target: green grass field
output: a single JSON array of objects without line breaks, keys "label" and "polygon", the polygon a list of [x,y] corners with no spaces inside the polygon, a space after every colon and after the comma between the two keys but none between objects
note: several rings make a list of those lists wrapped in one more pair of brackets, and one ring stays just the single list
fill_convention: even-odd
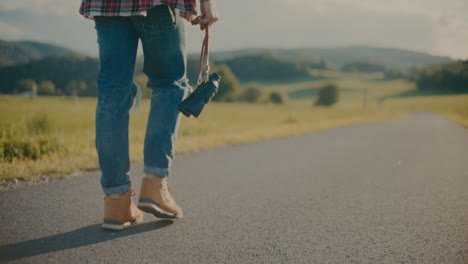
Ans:
[{"label": "green grass field", "polygon": [[[387,99],[382,103],[378,99],[414,89],[414,85],[404,81],[380,82],[350,78],[336,81],[343,90],[339,103],[331,108],[313,107],[313,98],[291,101],[284,105],[233,103],[209,103],[200,119],[183,118],[176,149],[178,154],[215,148],[224,145],[248,143],[281,137],[305,134],[338,127],[401,117],[400,110],[411,110],[436,111],[447,115],[450,119],[468,127],[468,95],[432,96],[395,98]],[[0,113],[1,127],[13,128],[17,131],[25,131],[33,118],[38,115],[46,116],[48,128],[43,134],[56,140],[64,149],[37,160],[16,159],[11,162],[1,161],[0,166],[0,182],[16,179],[31,180],[39,179],[43,175],[61,177],[88,169],[98,168],[94,142],[94,115],[96,99],[92,98],[73,99],[69,98],[45,97],[31,99],[7,96],[0,96]],[[132,161],[141,162],[142,158],[144,134],[149,106],[149,100],[143,100],[141,113],[131,115],[130,136],[130,153]],[[285,85],[275,85],[264,88],[285,89],[289,91],[318,87],[323,82],[312,81]],[[35,133],[17,133],[23,137],[36,137]],[[364,93],[367,89],[367,106],[363,106]]]}]

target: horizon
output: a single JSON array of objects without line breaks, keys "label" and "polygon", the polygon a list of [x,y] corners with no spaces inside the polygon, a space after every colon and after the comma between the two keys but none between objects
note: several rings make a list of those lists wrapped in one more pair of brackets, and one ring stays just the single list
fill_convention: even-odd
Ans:
[{"label": "horizon", "polygon": [[[240,52],[248,50],[257,50],[261,51],[263,50],[267,51],[272,50],[291,50],[314,49],[337,49],[358,48],[381,49],[395,50],[402,51],[418,53],[431,56],[438,57],[445,57],[450,59],[454,61],[459,60],[466,60],[463,58],[454,58],[447,55],[433,54],[432,53],[418,50],[414,50],[397,47],[374,46],[362,44],[363,45],[347,45],[327,46],[329,47],[321,46],[314,46],[292,47],[243,47],[231,49],[220,50],[212,49],[211,52],[213,53],[236,52]],[[14,40],[2,39],[0,37],[0,41],[13,42],[33,42],[41,44],[52,45],[61,48],[69,49],[72,52],[77,53],[80,55],[91,57],[98,57],[98,54],[91,54],[80,52],[73,47],[63,45],[54,43],[29,39]],[[199,55],[199,51],[192,50],[194,51],[186,51],[189,56]],[[140,44],[138,56],[142,56]]]}]

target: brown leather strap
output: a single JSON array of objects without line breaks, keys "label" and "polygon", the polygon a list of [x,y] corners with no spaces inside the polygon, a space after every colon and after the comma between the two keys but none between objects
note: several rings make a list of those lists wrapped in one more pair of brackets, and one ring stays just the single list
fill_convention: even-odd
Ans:
[{"label": "brown leather strap", "polygon": [[200,58],[199,71],[198,84],[208,81],[210,71],[209,60],[209,30],[208,26],[205,30],[205,37],[202,44],[201,54]]}]

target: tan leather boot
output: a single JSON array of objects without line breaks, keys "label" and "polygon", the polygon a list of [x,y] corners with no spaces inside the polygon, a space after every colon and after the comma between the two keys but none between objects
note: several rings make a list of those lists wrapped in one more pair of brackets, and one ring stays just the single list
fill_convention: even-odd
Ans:
[{"label": "tan leather boot", "polygon": [[142,182],[138,208],[145,212],[150,213],[160,218],[179,218],[179,219],[183,217],[183,212],[181,208],[177,205],[173,197],[173,190],[167,182],[165,177],[144,177]]},{"label": "tan leather boot", "polygon": [[105,208],[104,221],[102,225],[103,228],[117,231],[125,228],[125,227],[143,222],[143,214],[135,205],[132,198],[135,194],[133,190],[129,190],[129,191],[119,197],[115,198],[111,197],[111,195],[106,195],[104,199],[105,201]]}]

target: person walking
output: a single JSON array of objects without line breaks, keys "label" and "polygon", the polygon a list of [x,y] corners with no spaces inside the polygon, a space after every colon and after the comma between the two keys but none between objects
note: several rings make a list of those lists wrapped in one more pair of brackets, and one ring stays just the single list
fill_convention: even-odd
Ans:
[{"label": "person walking", "polygon": [[[106,229],[121,230],[130,225],[142,222],[143,218],[142,210],[151,213],[160,218],[183,218],[183,212],[174,199],[172,189],[167,180],[174,157],[174,150],[180,119],[180,113],[177,106],[188,94],[191,89],[186,78],[186,60],[184,18],[194,25],[199,25],[202,30],[207,30],[218,18],[214,0],[200,0],[201,15],[197,16],[197,0],[82,0],[79,12],[85,17],[94,20],[99,50],[99,70],[97,79],[98,101],[96,109],[96,145],[101,173],[101,183],[104,194],[104,219],[102,227]],[[144,55],[144,64],[143,71],[148,77],[147,87],[152,89],[151,103],[144,144],[144,173],[138,205],[134,204],[132,197],[136,194],[131,187],[129,172],[130,167],[128,133],[129,121],[129,112],[133,104],[138,105],[141,92],[133,80],[138,41],[141,41]]]}]

